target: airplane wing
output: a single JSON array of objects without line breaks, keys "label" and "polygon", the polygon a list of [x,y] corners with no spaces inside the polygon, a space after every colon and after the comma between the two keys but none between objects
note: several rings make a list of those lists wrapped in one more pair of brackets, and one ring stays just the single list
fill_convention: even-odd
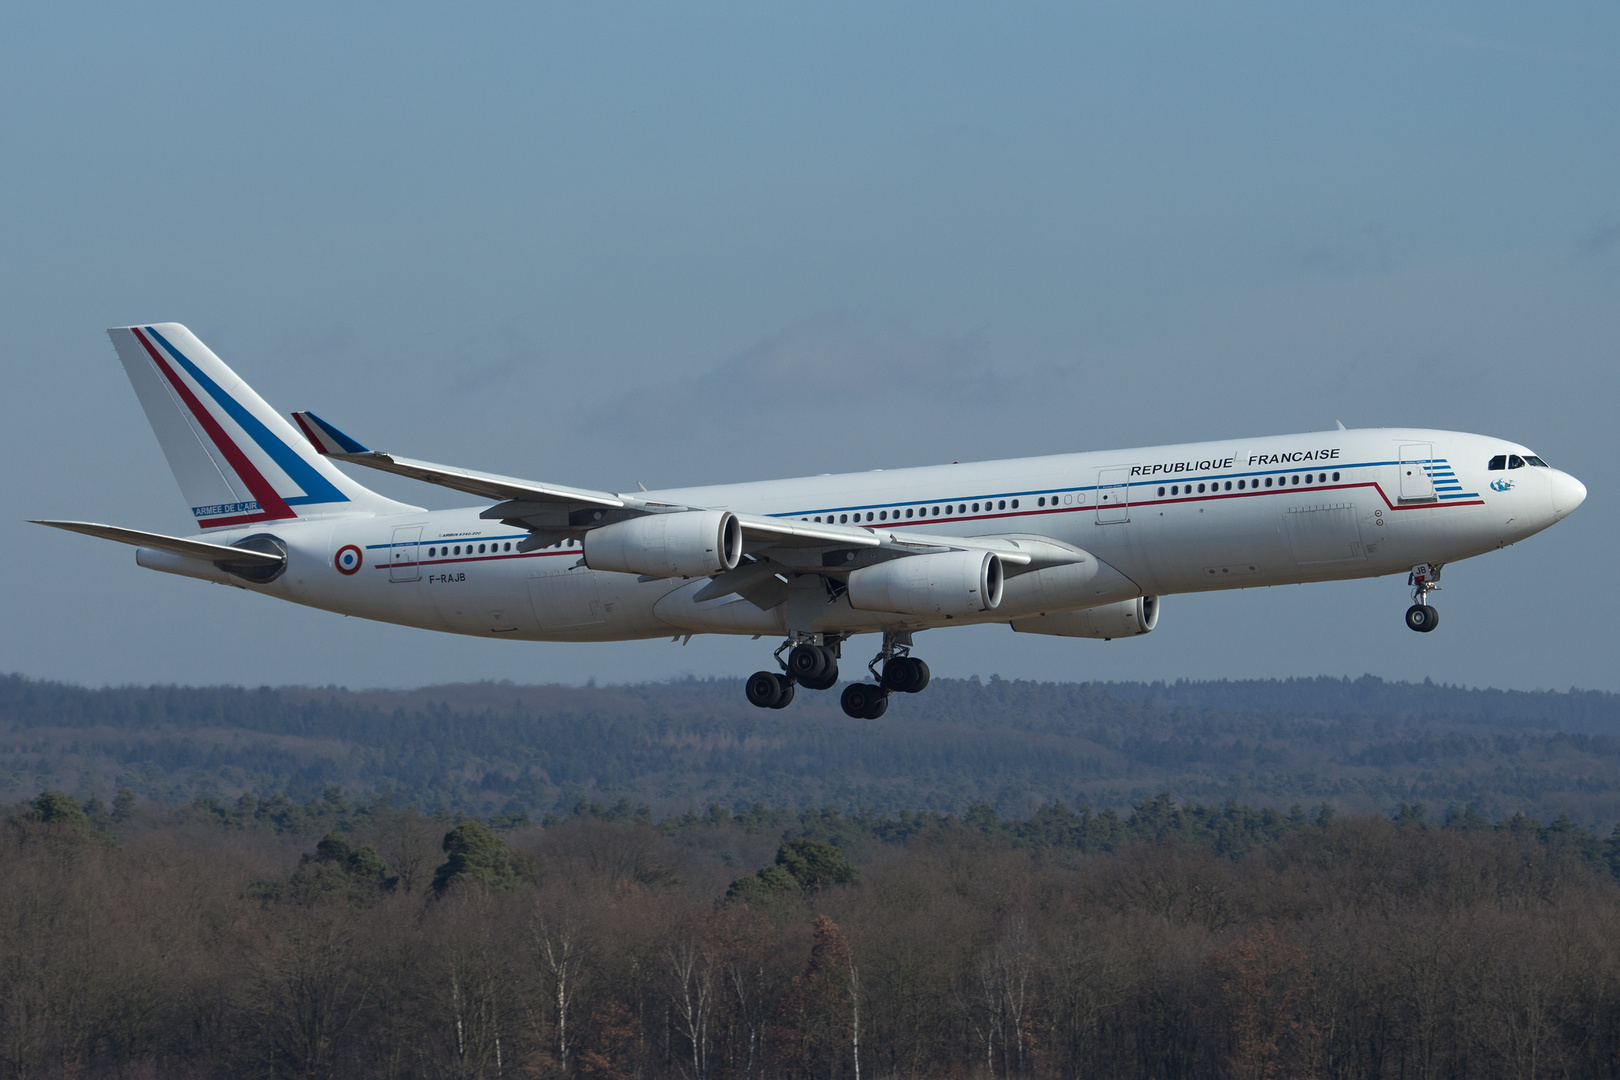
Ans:
[{"label": "airplane wing", "polygon": [[293,412],[293,419],[321,455],[495,500],[518,503],[556,504],[613,509],[623,509],[627,504],[625,499],[613,493],[540,483],[493,474],[488,474],[401,457],[370,449],[337,429],[311,412]]},{"label": "airplane wing", "polygon": [[[310,412],[294,412],[293,418],[319,452],[334,459],[386,471],[498,501],[479,516],[531,531],[523,547],[544,547],[561,538],[643,515],[708,509],[650,501],[636,496],[536,482],[419,461],[369,449]],[[960,537],[828,523],[814,523],[792,518],[736,513],[750,562],[717,576],[713,588],[723,581],[763,576],[759,566],[767,563],[779,569],[841,574],[876,560],[952,550],[980,550],[995,552],[1011,574],[1085,560],[1084,551],[1045,538],[1023,535]],[[836,562],[828,554],[841,552]]]}]

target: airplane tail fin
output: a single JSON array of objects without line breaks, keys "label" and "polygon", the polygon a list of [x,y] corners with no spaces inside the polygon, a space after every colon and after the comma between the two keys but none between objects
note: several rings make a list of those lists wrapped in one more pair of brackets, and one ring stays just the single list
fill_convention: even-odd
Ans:
[{"label": "airplane tail fin", "polygon": [[241,379],[185,327],[175,322],[109,329],[109,335],[199,527],[205,530],[303,518],[408,512],[412,508],[380,496],[349,478],[319,454],[289,421],[275,412]]}]

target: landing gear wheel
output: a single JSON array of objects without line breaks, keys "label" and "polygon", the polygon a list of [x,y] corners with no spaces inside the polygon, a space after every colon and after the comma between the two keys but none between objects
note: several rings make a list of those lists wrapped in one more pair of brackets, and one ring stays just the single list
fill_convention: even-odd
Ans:
[{"label": "landing gear wheel", "polygon": [[823,690],[831,688],[838,680],[838,663],[836,653],[829,647],[805,643],[794,647],[789,654],[786,666],[793,677],[808,689]]},{"label": "landing gear wheel", "polygon": [[749,677],[745,685],[745,693],[751,704],[761,708],[775,708],[778,701],[783,695],[783,689],[786,684],[784,680],[775,673],[767,671],[758,671]]},{"label": "landing gear wheel", "polygon": [[887,710],[887,698],[882,688],[871,684],[853,683],[846,687],[841,696],[840,703],[843,710],[850,717],[860,719],[877,719]]},{"label": "landing gear wheel", "polygon": [[793,682],[780,676],[775,676],[781,686],[781,692],[776,700],[770,707],[774,709],[782,709],[787,707],[793,700],[795,693],[795,686]]},{"label": "landing gear wheel", "polygon": [[895,656],[886,661],[882,669],[881,684],[883,688],[895,692],[910,692],[917,674],[909,657]]},{"label": "landing gear wheel", "polygon": [[813,644],[803,643],[794,647],[788,655],[786,666],[788,671],[798,680],[808,685],[818,680],[824,672],[829,658],[821,648]]},{"label": "landing gear wheel", "polygon": [[1438,609],[1427,605],[1414,604],[1407,610],[1405,618],[1406,624],[1411,630],[1425,633],[1433,631],[1439,623],[1439,614]]},{"label": "landing gear wheel", "polygon": [[922,660],[912,657],[893,657],[884,664],[881,682],[884,688],[895,692],[918,693],[928,685],[930,674],[928,667]]}]

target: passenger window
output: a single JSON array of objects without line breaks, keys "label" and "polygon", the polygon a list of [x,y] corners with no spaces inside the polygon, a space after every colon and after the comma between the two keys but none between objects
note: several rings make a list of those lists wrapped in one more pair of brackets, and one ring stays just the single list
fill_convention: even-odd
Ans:
[{"label": "passenger window", "polygon": [[869,511],[866,514],[866,521],[871,522],[873,519],[873,513]]},{"label": "passenger window", "polygon": [[958,504],[957,511],[958,514],[965,514],[967,511],[967,504]]},{"label": "passenger window", "polygon": [[1516,469],[1524,467],[1525,463],[1523,459],[1516,455],[1510,455],[1508,461],[1508,470]]},{"label": "passenger window", "polygon": [[885,509],[885,511],[879,511],[879,516],[880,520],[887,520],[888,513]]},{"label": "passenger window", "polygon": [[1269,488],[1273,486],[1273,478],[1268,476],[1265,480],[1265,487]]},{"label": "passenger window", "polygon": [[932,509],[932,516],[939,516],[941,512],[940,507],[936,505]]},{"label": "passenger window", "polygon": [[841,514],[839,517],[840,523],[847,523],[848,519],[848,514]]},{"label": "passenger window", "polygon": [[1497,455],[1490,458],[1487,467],[1489,471],[1503,471],[1506,467],[1506,455]]},{"label": "passenger window", "polygon": [[1230,491],[1233,487],[1233,483],[1230,481],[1225,481],[1225,490]]},{"label": "passenger window", "polygon": [[1245,489],[1246,484],[1245,480],[1240,479],[1237,483],[1238,489],[1241,490]]},{"label": "passenger window", "polygon": [[1340,473],[1335,472],[1331,475],[1334,482],[1338,482],[1340,479]]},{"label": "passenger window", "polygon": [[435,557],[437,549],[430,547],[428,554],[430,558]]},{"label": "passenger window", "polygon": [[[1038,497],[1038,507],[1044,507],[1046,504],[1046,497]],[[1165,493],[1161,487],[1160,494],[1162,495]]]},{"label": "passenger window", "polygon": [[1013,499],[1011,505],[1013,509],[1019,509],[1019,500]]},{"label": "passenger window", "polygon": [[1163,487],[1159,487],[1157,493],[1160,498],[1166,495],[1166,489]]}]

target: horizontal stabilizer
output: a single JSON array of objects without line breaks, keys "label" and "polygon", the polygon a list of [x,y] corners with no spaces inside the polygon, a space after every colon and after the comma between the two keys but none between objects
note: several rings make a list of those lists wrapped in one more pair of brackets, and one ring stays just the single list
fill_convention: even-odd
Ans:
[{"label": "horizontal stabilizer", "polygon": [[32,523],[84,534],[135,546],[153,548],[196,559],[248,566],[279,566],[285,562],[286,556],[196,540],[172,537],[138,530],[87,522],[36,520],[30,519]]}]

